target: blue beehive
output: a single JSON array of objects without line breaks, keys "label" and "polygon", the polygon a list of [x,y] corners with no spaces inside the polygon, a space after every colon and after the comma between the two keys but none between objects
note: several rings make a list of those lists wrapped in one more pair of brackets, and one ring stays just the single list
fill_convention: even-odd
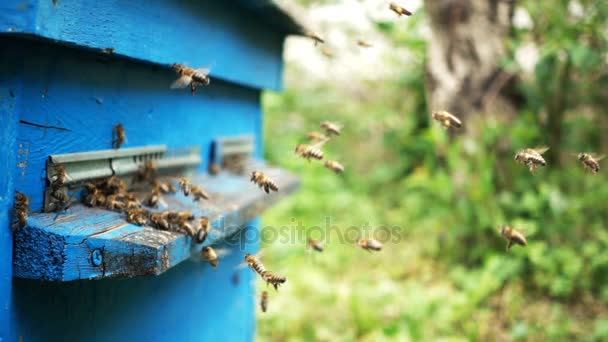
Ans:
[{"label": "blue beehive", "polygon": [[[274,200],[298,187],[296,177],[257,161],[262,155],[262,115],[259,96],[263,89],[279,90],[282,85],[282,47],[285,35],[302,33],[300,26],[270,1],[258,0],[220,1],[164,0],[100,1],[41,0],[37,1],[8,0],[0,2],[0,131],[2,174],[0,178],[0,291],[0,341],[24,340],[107,341],[184,341],[223,338],[230,340],[251,340],[255,334],[253,272],[239,266],[245,253],[258,250],[256,216]],[[60,215],[42,212],[50,207],[48,193],[53,164],[64,164],[71,178],[65,190],[78,197],[77,189],[85,180],[117,174],[126,176],[137,171],[148,160],[153,160],[166,171],[188,172],[193,180],[211,192],[211,201],[198,204],[182,196],[170,196],[168,205],[211,217],[214,229],[205,244],[221,245],[229,253],[222,257],[218,269],[188,259],[202,248],[186,235],[127,224],[123,214],[76,204]],[[218,163],[235,153],[254,155],[245,169],[260,168],[275,176],[281,189],[277,194],[266,195],[241,175],[225,171],[214,177],[205,172],[212,158]],[[173,62],[211,68],[211,84],[191,95],[189,90],[169,90],[177,74],[169,67]],[[11,232],[13,197],[16,190],[29,195],[32,212],[25,228]],[[128,140],[123,149],[112,150],[112,129],[119,122],[126,128]]]}]

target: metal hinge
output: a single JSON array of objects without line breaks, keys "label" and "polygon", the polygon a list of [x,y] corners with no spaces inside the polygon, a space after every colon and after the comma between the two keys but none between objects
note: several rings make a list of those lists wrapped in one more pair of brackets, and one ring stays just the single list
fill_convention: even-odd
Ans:
[{"label": "metal hinge", "polygon": [[[165,145],[155,145],[142,147],[106,150],[55,155],[50,156],[47,162],[47,176],[48,184],[45,194],[44,211],[52,211],[57,209],[55,202],[50,194],[54,191],[60,191],[65,192],[79,188],[87,181],[118,175],[129,183],[128,175],[135,175],[140,168],[149,160],[153,160],[158,174],[166,174],[172,172],[183,174],[187,174],[196,169],[201,163],[200,148],[196,147],[168,150]],[[63,185],[58,188],[50,187],[56,176],[56,165],[62,165],[65,169],[67,176]]]}]

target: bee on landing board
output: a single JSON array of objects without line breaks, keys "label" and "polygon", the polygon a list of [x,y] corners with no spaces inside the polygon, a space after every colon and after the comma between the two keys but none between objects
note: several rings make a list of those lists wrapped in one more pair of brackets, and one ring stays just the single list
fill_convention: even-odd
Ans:
[{"label": "bee on landing board", "polygon": [[320,127],[325,130],[326,134],[331,137],[332,135],[336,135],[336,136],[340,135],[342,127],[343,126],[327,121],[323,121],[325,122],[321,122]]},{"label": "bee on landing board", "polygon": [[271,190],[277,192],[279,189],[275,181],[271,179],[263,173],[258,171],[252,171],[250,181],[256,184],[261,188],[268,194]]},{"label": "bee on landing board", "polygon": [[208,193],[203,190],[197,185],[191,185],[191,188],[193,197],[193,201],[198,201],[201,199],[209,200],[210,197]]},{"label": "bee on landing board", "polygon": [[600,169],[599,162],[601,160],[605,157],[604,155],[596,157],[589,153],[583,153],[578,153],[577,157],[584,167],[585,170],[590,170],[592,174],[596,174],[598,173]]},{"label": "bee on landing board", "polygon": [[189,195],[191,192],[192,186],[188,178],[184,177],[180,177],[179,182],[180,189],[181,189],[184,195],[185,196],[189,196]]},{"label": "bee on landing board", "polygon": [[72,180],[72,178],[68,175],[64,165],[60,164],[56,164],[54,165],[53,166],[53,170],[55,174],[51,177],[50,176],[51,184],[51,185],[53,189],[57,189],[63,186],[68,180]]},{"label": "bee on landing board", "polygon": [[318,44],[322,44],[325,42],[323,38],[315,32],[309,31],[306,33],[306,36],[312,39],[316,47]]},{"label": "bee on landing board", "polygon": [[412,14],[413,13],[404,8],[394,2],[390,2],[389,7],[389,9],[396,13],[399,16],[405,15],[407,16],[411,16]]},{"label": "bee on landing board", "polygon": [[196,239],[199,244],[205,242],[212,227],[211,223],[208,217],[201,217],[199,221],[200,226],[197,232]]},{"label": "bee on landing board", "polygon": [[323,152],[315,145],[298,144],[295,149],[295,153],[303,158],[308,160],[309,162],[311,158],[313,159],[322,160],[323,158]]},{"label": "bee on landing board", "polygon": [[309,238],[307,244],[308,248],[318,252],[323,252],[324,250],[324,244],[322,241]]},{"label": "bee on landing board", "polygon": [[267,311],[268,303],[268,293],[267,291],[263,291],[261,295],[260,303],[260,307],[263,313]]},{"label": "bee on landing board", "polygon": [[180,88],[184,88],[190,86],[192,95],[200,85],[205,86],[210,85],[210,80],[209,76],[210,70],[205,68],[194,69],[183,64],[174,64],[170,66],[176,71],[179,76],[178,79],[173,82],[170,87],[172,89]]},{"label": "bee on landing board", "polygon": [[122,145],[127,142],[126,130],[122,124],[117,124],[114,128],[114,130],[113,135],[114,135],[112,143],[113,148],[117,149],[121,148]]},{"label": "bee on landing board", "polygon": [[446,111],[436,111],[432,113],[432,118],[437,121],[441,123],[441,124],[445,129],[454,128],[461,128],[462,126],[462,122],[459,118],[452,114]]},{"label": "bee on landing board", "polygon": [[148,210],[141,208],[135,208],[137,209],[133,209],[127,210],[126,214],[127,222],[137,225],[143,226],[146,225],[151,214]]},{"label": "bee on landing board", "polygon": [[520,232],[513,228],[509,226],[503,226],[501,230],[501,236],[507,240],[507,245],[506,249],[508,252],[513,244],[517,244],[523,246],[527,246],[527,241],[524,235]]},{"label": "bee on landing board", "polygon": [[526,148],[516,153],[514,160],[518,162],[527,166],[532,174],[534,174],[538,167],[543,166],[547,164],[545,160],[542,156],[550,147],[542,146],[544,147],[530,148]]},{"label": "bee on landing board", "polygon": [[381,251],[383,246],[380,242],[374,239],[368,239],[362,238],[357,242],[358,246],[371,253],[371,251]]},{"label": "bee on landing board", "polygon": [[324,164],[326,168],[339,174],[344,172],[344,166],[338,162],[336,161],[331,160],[327,160]]}]

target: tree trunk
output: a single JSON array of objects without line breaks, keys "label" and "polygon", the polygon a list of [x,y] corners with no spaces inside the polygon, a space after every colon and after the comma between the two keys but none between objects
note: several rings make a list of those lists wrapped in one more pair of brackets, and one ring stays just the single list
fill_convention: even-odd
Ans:
[{"label": "tree trunk", "polygon": [[506,55],[505,43],[509,34],[514,6],[514,0],[425,0],[425,6],[430,18],[432,33],[428,54],[426,89],[427,99],[431,110],[446,110],[465,119],[470,113],[481,113],[490,114],[498,118],[510,118],[516,114],[516,105],[507,92],[509,84],[513,81],[512,75],[501,70],[500,62]]}]

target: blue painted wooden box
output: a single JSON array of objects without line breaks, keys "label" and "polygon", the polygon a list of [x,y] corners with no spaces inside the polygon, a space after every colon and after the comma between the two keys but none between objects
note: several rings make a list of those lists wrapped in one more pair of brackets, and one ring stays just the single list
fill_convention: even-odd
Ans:
[{"label": "blue painted wooden box", "polygon": [[[212,143],[219,138],[246,134],[255,136],[255,157],[262,157],[262,115],[259,96],[263,89],[279,90],[282,86],[282,45],[287,34],[302,34],[301,26],[268,0],[211,1],[183,0],[1,0],[0,9],[0,183],[0,341],[55,341],[198,341],[222,338],[229,340],[252,340],[255,333],[255,297],[252,272],[239,266],[245,253],[257,251],[255,215],[280,197],[265,195],[245,178],[222,173],[212,178],[206,174]],[[200,249],[189,237],[126,224],[118,214],[75,205],[59,220],[53,220],[54,214],[42,214],[49,156],[53,155],[111,149],[111,129],[120,122],[127,130],[129,148],[164,144],[168,149],[198,146],[201,163],[194,179],[210,190],[217,200],[212,205],[195,207],[200,213],[213,214],[216,233],[206,244],[222,245],[231,252],[221,259],[218,269],[188,259]],[[172,62],[211,68],[211,84],[191,95],[189,90],[169,90],[176,76],[169,66]],[[10,228],[15,190],[30,196],[32,213],[27,225],[13,236]],[[297,187],[297,177],[258,163],[276,175],[285,194]],[[230,245],[224,239],[229,235],[235,235]]]}]

